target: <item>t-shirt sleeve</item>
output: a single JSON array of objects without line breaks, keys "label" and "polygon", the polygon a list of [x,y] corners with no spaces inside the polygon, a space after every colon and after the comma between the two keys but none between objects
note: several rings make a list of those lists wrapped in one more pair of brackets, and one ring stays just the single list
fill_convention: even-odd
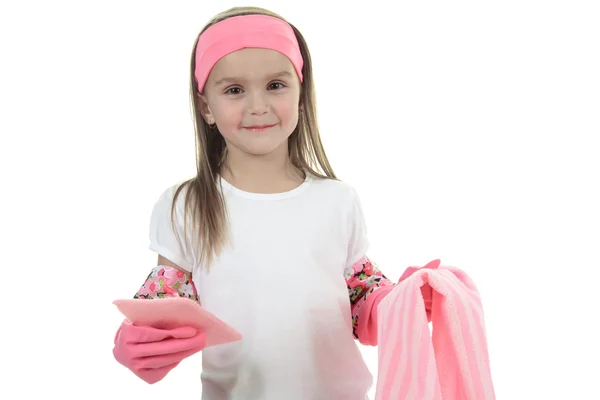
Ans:
[{"label": "t-shirt sleeve", "polygon": [[[171,209],[176,188],[177,187],[173,186],[164,191],[153,207],[150,222],[149,236],[150,242],[149,248],[160,255],[176,264],[187,271],[191,273],[195,264],[195,259],[193,253],[184,233],[183,205],[185,190],[180,193],[177,200],[177,205],[174,217],[174,226],[171,220]],[[190,233],[190,227],[188,223],[188,238]]]},{"label": "t-shirt sleeve", "polygon": [[349,237],[347,258],[345,268],[346,269],[351,267],[365,256],[368,250],[370,245],[367,233],[367,228],[360,199],[356,191],[352,188],[352,201],[350,209]]}]

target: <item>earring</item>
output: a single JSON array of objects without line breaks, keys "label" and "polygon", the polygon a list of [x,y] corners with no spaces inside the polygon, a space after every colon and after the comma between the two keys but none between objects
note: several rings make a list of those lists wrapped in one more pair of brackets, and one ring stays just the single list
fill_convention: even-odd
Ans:
[{"label": "earring", "polygon": [[212,123],[214,124],[208,124],[209,128],[211,129],[215,129],[216,127],[216,123]]}]

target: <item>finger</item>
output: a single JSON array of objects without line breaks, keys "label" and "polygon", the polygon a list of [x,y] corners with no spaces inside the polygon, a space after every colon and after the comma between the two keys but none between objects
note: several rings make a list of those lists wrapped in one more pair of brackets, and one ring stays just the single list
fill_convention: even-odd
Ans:
[{"label": "finger", "polygon": [[202,348],[198,347],[198,348],[191,349],[184,351],[176,353],[166,354],[142,358],[137,360],[138,366],[142,369],[157,369],[164,368],[169,366],[180,362],[184,359],[200,351]]},{"label": "finger", "polygon": [[183,339],[195,337],[199,332],[197,329],[189,326],[183,326],[185,327],[180,327],[172,329],[171,329],[167,331],[171,337],[178,339]]},{"label": "finger", "polygon": [[203,333],[197,333],[195,337],[179,339],[169,338],[157,342],[147,343],[139,343],[131,346],[131,350],[135,358],[137,358],[161,355],[166,354],[176,353],[193,349],[201,348],[205,347],[206,341],[206,335]]},{"label": "finger", "polygon": [[136,370],[134,373],[140,378],[149,384],[153,384],[158,382],[164,378],[169,372],[179,364],[178,362],[158,368],[152,368],[154,369],[147,368]]},{"label": "finger", "polygon": [[139,326],[131,324],[123,324],[122,328],[121,337],[123,337],[127,343],[149,343],[161,341],[175,335],[179,338],[189,338],[194,337],[197,333],[197,329],[190,327],[183,327],[172,330],[161,329],[148,326]]}]

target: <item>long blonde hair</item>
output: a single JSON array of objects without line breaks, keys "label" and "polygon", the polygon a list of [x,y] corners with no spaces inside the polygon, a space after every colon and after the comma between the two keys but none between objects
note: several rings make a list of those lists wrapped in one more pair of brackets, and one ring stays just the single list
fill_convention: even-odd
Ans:
[{"label": "long blonde hair", "polygon": [[[284,18],[268,10],[257,7],[234,7],[216,15],[201,31],[195,41],[191,57],[190,80],[190,99],[195,130],[196,146],[196,161],[197,173],[195,177],[182,183],[176,190],[171,211],[171,219],[175,227],[176,199],[185,189],[184,222],[184,233],[187,238],[188,220],[192,225],[192,235],[195,239],[194,244],[198,258],[197,263],[208,268],[227,243],[228,237],[228,225],[225,202],[217,184],[220,172],[221,165],[226,149],[225,141],[216,128],[211,129],[202,116],[200,107],[201,101],[194,75],[195,67],[195,51],[200,35],[212,25],[231,17],[254,14],[268,15],[285,20]],[[289,138],[288,150],[291,163],[295,168],[321,178],[330,179],[337,179],[325,153],[320,137],[317,120],[316,103],[311,58],[306,42],[297,28],[290,24],[298,41],[303,61],[303,79],[300,96],[300,106],[302,111],[296,128]]]}]

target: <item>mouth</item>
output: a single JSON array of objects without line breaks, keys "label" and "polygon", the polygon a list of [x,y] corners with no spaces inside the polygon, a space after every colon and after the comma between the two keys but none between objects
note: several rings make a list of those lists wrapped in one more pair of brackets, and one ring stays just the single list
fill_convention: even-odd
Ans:
[{"label": "mouth", "polygon": [[243,129],[253,132],[262,132],[267,130],[275,126],[277,124],[273,124],[271,125],[256,125],[243,127]]}]

